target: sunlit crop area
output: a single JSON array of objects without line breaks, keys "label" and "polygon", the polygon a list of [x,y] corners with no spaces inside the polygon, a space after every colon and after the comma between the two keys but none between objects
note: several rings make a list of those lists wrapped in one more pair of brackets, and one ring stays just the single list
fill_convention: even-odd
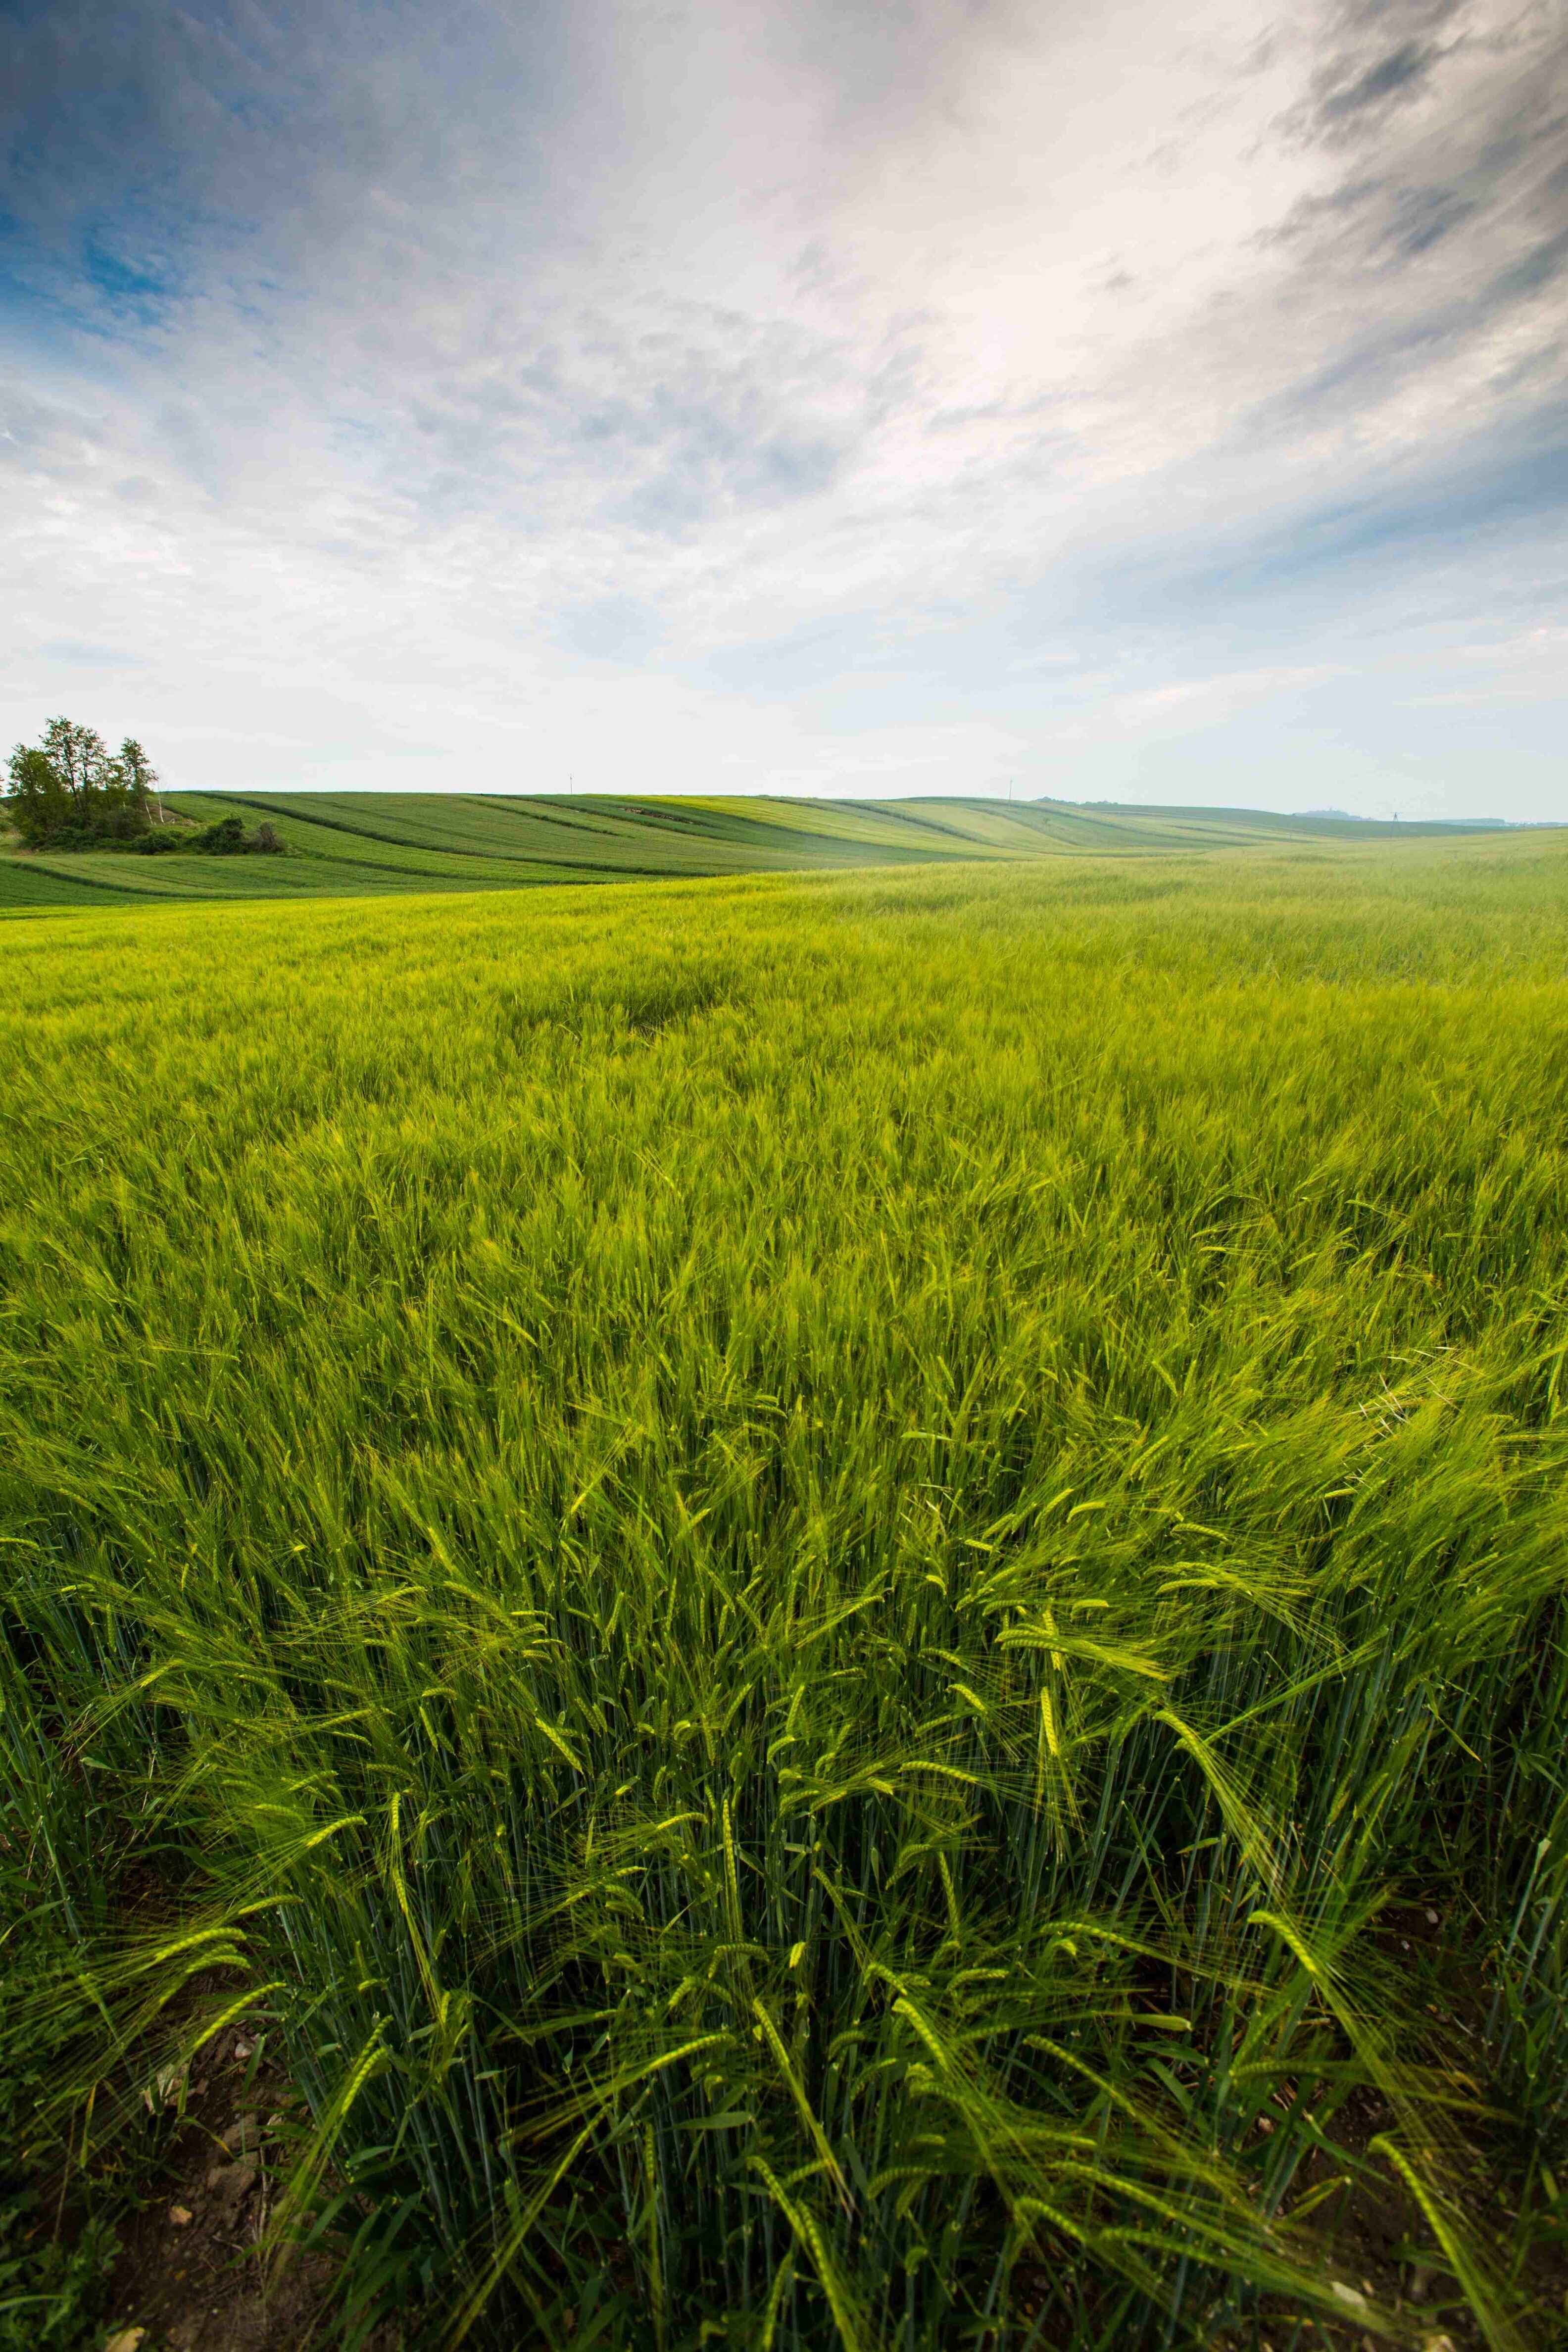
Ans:
[{"label": "sunlit crop area", "polygon": [[[303,2094],[268,2243],[322,2233],[350,2335],[394,2315],[413,2343],[887,2350],[1544,2339],[1568,2123],[1564,1586],[1568,1574],[1568,861],[1550,835],[490,895],[37,916],[0,934],[0,1528],[5,2114],[32,2177],[72,2200],[153,2177],[180,2061],[245,2015]],[[1343,2244],[1367,2206],[1395,2217],[1376,2263]]]}]

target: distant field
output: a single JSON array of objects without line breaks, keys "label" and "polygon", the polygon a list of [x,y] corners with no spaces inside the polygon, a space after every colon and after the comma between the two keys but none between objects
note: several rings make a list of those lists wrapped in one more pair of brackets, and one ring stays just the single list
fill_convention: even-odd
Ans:
[{"label": "distant field", "polygon": [[253,824],[269,818],[289,846],[289,857],[152,859],[110,854],[0,857],[0,911],[59,905],[184,899],[365,895],[910,864],[1042,856],[1157,855],[1185,847],[1227,849],[1271,844],[1415,837],[1457,830],[1217,810],[1167,811],[956,799],[877,803],[771,800],[385,794],[174,795],[169,806],[205,822],[237,812]]},{"label": "distant field", "polygon": [[[903,869],[18,920],[0,939],[0,2116],[38,2194],[34,2231],[88,2209],[132,2233],[107,2316],[165,2345],[185,2248],[210,2247],[216,2299],[239,2246],[320,2232],[347,2343],[617,2352],[1348,2352],[1369,2342],[1544,2347],[1561,2314],[1568,2089],[1568,851],[1554,835],[1371,843],[1290,830],[1220,857],[1240,821],[982,813],[846,812],[850,846]],[[515,877],[557,819],[534,803],[389,802],[275,815],[369,857],[468,855]],[[724,808],[574,815],[605,859],[755,854]],[[1057,824],[1099,825],[1140,856],[1000,862]],[[255,2112],[253,2168],[214,2167],[215,2135]],[[953,821],[963,866],[918,829]],[[827,812],[789,812],[808,848]]]}]

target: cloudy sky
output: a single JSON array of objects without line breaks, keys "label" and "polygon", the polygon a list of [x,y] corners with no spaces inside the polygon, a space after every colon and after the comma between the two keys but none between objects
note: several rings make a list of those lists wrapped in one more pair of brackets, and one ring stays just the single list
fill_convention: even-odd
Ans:
[{"label": "cloudy sky", "polygon": [[975,793],[1568,819],[1568,0],[0,0],[0,474],[11,610],[0,653],[7,741],[59,710],[145,740],[171,783],[345,788]]}]

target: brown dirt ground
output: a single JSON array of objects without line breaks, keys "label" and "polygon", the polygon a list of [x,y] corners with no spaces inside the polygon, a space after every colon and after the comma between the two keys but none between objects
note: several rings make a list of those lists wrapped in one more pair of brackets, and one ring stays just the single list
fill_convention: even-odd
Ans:
[{"label": "brown dirt ground", "polygon": [[[111,2352],[300,2352],[325,2336],[333,2273],[331,2260],[316,2252],[282,2264],[265,2249],[279,2183],[281,2156],[302,2104],[286,2078],[266,2062],[265,2045],[250,2029],[228,2032],[198,2057],[186,2080],[168,2087],[182,2117],[162,2173],[160,2197],[121,2230],[122,2248],[113,2278]],[[387,2326],[371,2337],[365,2352],[395,2352],[398,2332]]]}]

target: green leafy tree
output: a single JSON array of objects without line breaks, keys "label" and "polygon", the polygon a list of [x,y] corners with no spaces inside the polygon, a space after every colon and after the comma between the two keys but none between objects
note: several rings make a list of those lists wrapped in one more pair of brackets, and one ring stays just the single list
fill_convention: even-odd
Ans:
[{"label": "green leafy tree", "polygon": [[43,735],[43,749],[54,767],[79,820],[87,818],[95,796],[110,787],[111,762],[102,738],[92,729],[59,717],[47,721]]},{"label": "green leafy tree", "polygon": [[7,812],[26,845],[35,847],[68,823],[70,803],[66,788],[47,752],[39,748],[16,744],[10,757]]},{"label": "green leafy tree", "polygon": [[157,789],[160,778],[143,748],[136,739],[127,737],[122,743],[114,763],[119,777],[134,804],[149,814],[155,806],[158,823],[163,822],[161,800]]},{"label": "green leafy tree", "polygon": [[16,745],[9,762],[8,814],[29,847],[84,848],[132,841],[147,832],[157,775],[141,745],[128,737],[118,756],[111,756],[97,730],[61,717],[47,721],[39,746]]}]

